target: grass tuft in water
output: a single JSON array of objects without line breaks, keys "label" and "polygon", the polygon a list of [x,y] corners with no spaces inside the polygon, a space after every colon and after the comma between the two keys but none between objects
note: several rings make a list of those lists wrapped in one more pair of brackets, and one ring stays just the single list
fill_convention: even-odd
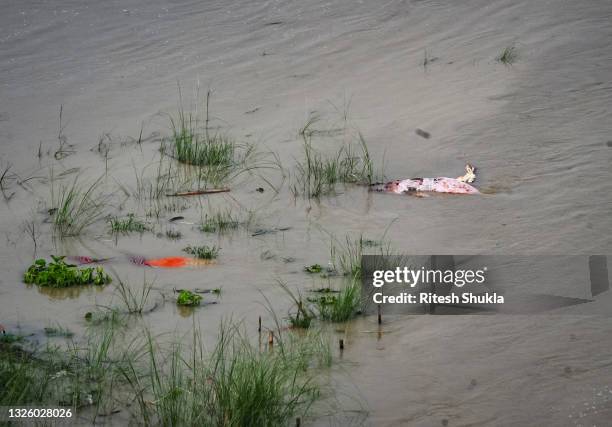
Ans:
[{"label": "grass tuft in water", "polygon": [[318,309],[319,315],[322,320],[328,320],[334,322],[344,322],[356,316],[361,311],[361,281],[353,276],[338,293],[334,294],[330,293],[318,296],[314,301]]},{"label": "grass tuft in water", "polygon": [[203,246],[188,246],[182,250],[200,259],[212,260],[217,258],[219,253],[219,247],[214,246],[201,245]]},{"label": "grass tuft in water", "polygon": [[313,404],[320,396],[319,389],[314,380],[315,371],[310,368],[310,362],[319,356],[322,363],[328,362],[323,346],[310,345],[312,340],[299,340],[278,336],[275,345],[275,351],[262,352],[243,335],[239,327],[222,324],[216,345],[211,353],[204,353],[199,335],[195,331],[191,351],[187,351],[178,344],[173,344],[168,352],[162,354],[149,334],[146,354],[138,360],[129,362],[122,371],[126,380],[132,387],[139,413],[135,416],[146,424],[165,425],[202,425],[236,427],[241,426],[286,426],[297,417],[306,415]]},{"label": "grass tuft in water", "polygon": [[235,218],[230,209],[225,211],[219,211],[215,212],[210,215],[206,214],[202,220],[200,230],[207,233],[222,233],[237,229],[240,225],[240,222]]},{"label": "grass tuft in water", "polygon": [[128,284],[121,280],[118,281],[118,285],[116,286],[116,290],[128,314],[142,314],[147,304],[153,286],[153,282],[147,282],[145,277],[140,291],[134,291]]},{"label": "grass tuft in water", "polygon": [[510,45],[505,48],[504,49],[500,55],[496,58],[498,62],[500,62],[504,64],[505,65],[512,65],[518,58],[518,53],[515,46],[514,45]]},{"label": "grass tuft in water", "polygon": [[351,144],[344,144],[333,156],[325,156],[314,148],[310,137],[304,135],[304,156],[302,160],[297,162],[295,178],[291,188],[294,196],[301,195],[310,198],[317,198],[323,195],[334,193],[336,184],[342,183],[365,184],[371,184],[376,178],[373,163],[370,157],[367,145],[363,136],[359,134],[358,152]]},{"label": "grass tuft in water", "polygon": [[299,292],[295,292],[290,289],[287,284],[279,280],[278,283],[281,287],[288,295],[294,304],[295,308],[294,312],[289,311],[288,318],[291,327],[307,329],[310,327],[312,321],[316,317],[314,312],[310,308],[307,301],[304,300]]},{"label": "grass tuft in water", "polygon": [[103,216],[104,209],[104,202],[97,193],[101,179],[96,180],[94,183],[87,187],[80,187],[76,177],[70,186],[61,185],[57,190],[53,184],[51,187],[51,201],[52,207],[49,212],[53,212],[53,230],[59,237],[76,236],[80,234],[87,227],[94,223]]},{"label": "grass tuft in water", "polygon": [[109,219],[108,222],[112,233],[118,233],[127,234],[131,232],[137,232],[142,233],[151,229],[147,224],[140,220],[136,218],[134,214],[130,212],[126,218],[122,218],[114,217]]}]

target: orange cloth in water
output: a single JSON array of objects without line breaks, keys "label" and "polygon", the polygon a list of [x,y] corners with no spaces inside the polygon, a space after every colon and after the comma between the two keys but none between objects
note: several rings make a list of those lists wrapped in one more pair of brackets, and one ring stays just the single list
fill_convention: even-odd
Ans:
[{"label": "orange cloth in water", "polygon": [[156,267],[173,268],[183,267],[191,264],[191,258],[185,257],[164,257],[166,258],[153,259],[144,261],[145,265]]}]

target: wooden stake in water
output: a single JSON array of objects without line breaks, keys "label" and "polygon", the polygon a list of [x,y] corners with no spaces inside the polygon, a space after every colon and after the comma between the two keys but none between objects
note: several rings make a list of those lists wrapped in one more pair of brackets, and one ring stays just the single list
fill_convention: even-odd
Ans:
[{"label": "wooden stake in water", "polygon": [[259,316],[258,323],[258,333],[261,333],[262,329],[261,327],[262,325],[262,321],[261,316]]},{"label": "wooden stake in water", "polygon": [[377,308],[378,308],[378,323],[379,325],[382,324],[382,320],[381,305],[379,304]]},{"label": "wooden stake in water", "polygon": [[339,341],[339,348],[341,351],[344,350],[344,341],[345,340],[341,339]]},{"label": "wooden stake in water", "polygon": [[299,417],[297,418],[296,419],[296,427],[300,427],[301,425],[301,418]]},{"label": "wooden stake in water", "polygon": [[272,347],[274,343],[274,335],[273,331],[269,331],[269,338],[268,343],[270,347]]}]

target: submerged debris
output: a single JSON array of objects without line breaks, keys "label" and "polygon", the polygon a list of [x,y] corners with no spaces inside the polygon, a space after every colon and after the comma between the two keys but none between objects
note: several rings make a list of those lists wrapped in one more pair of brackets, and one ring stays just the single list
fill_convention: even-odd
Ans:
[{"label": "submerged debris", "polygon": [[169,197],[188,196],[198,195],[213,194],[227,192],[231,191],[230,190],[229,188],[222,188],[218,189],[203,189],[190,191],[171,193],[165,195]]},{"label": "submerged debris", "polygon": [[428,132],[419,128],[418,127],[415,131],[415,133],[419,136],[424,137],[422,138],[429,139],[431,136],[432,135]]},{"label": "submerged debris", "polygon": [[271,234],[276,233],[280,231],[286,231],[291,229],[291,227],[276,227],[274,228],[259,228],[255,230],[254,231],[251,235],[253,237],[267,234]]}]

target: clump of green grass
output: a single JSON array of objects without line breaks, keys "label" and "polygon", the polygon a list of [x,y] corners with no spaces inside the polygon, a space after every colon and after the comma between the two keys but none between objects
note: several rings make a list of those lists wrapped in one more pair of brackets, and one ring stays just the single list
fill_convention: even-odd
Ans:
[{"label": "clump of green grass", "polygon": [[328,320],[334,322],[343,322],[352,318],[360,312],[361,308],[361,281],[353,276],[337,294],[329,294],[321,295],[313,300],[318,308],[319,316],[324,320]]},{"label": "clump of green grass", "polygon": [[126,218],[121,218],[115,217],[109,218],[108,222],[112,233],[119,233],[126,234],[132,232],[137,232],[142,233],[151,229],[147,224],[140,220],[136,218],[134,214],[130,212]]},{"label": "clump of green grass", "polygon": [[75,335],[74,334],[73,332],[59,325],[55,326],[44,327],[44,331],[46,336],[49,337],[59,337],[70,338]]},{"label": "clump of green grass", "polygon": [[181,290],[177,298],[177,305],[184,306],[196,306],[200,305],[202,298],[201,296],[195,293],[188,290]]},{"label": "clump of green grass", "polygon": [[235,142],[228,136],[218,132],[212,133],[210,128],[209,105],[211,92],[207,91],[205,115],[202,119],[197,112],[186,112],[182,105],[182,99],[179,87],[179,96],[181,103],[177,118],[170,117],[172,132],[171,142],[173,154],[178,161],[189,165],[209,167],[230,167],[234,164]]},{"label": "clump of green grass", "polygon": [[214,246],[201,245],[203,246],[188,246],[182,250],[200,259],[205,259],[209,260],[216,259],[219,253],[219,247]]},{"label": "clump of green grass", "polygon": [[201,231],[208,233],[222,233],[237,229],[240,225],[240,222],[235,218],[230,210],[220,211],[215,212],[210,215],[206,214],[202,220],[200,227]]},{"label": "clump of green grass", "polygon": [[10,333],[2,333],[4,334],[0,334],[0,343],[5,344],[11,344],[16,343],[22,341],[24,337],[23,336]]},{"label": "clump of green grass", "polygon": [[496,59],[500,62],[506,65],[510,65],[514,63],[518,58],[518,53],[515,46],[514,45],[510,45],[505,48],[502,52]]},{"label": "clump of green grass", "polygon": [[80,187],[76,177],[70,186],[60,186],[58,195],[58,191],[53,184],[51,187],[51,199],[52,207],[49,211],[53,213],[53,230],[60,237],[75,236],[80,234],[84,229],[92,224],[102,217],[104,213],[104,201],[97,192],[101,181],[98,179],[94,183],[87,187]]},{"label": "clump of green grass", "polygon": [[128,314],[141,314],[143,313],[148,302],[151,291],[153,287],[153,282],[149,282],[145,279],[139,292],[133,290],[128,284],[121,280],[116,287],[116,290]]},{"label": "clump of green grass", "polygon": [[[222,324],[216,345],[210,354],[203,352],[201,341],[195,331],[191,351],[184,351],[180,345],[174,344],[166,355],[160,354],[156,344],[149,335],[148,351],[138,361],[130,361],[123,370],[126,380],[131,384],[139,412],[134,416],[148,425],[202,425],[236,427],[241,426],[284,426],[294,421],[296,416],[305,416],[314,403],[320,398],[319,388],[315,381],[316,370],[310,368],[318,356],[324,364],[329,353],[322,350],[323,345],[313,345],[314,339],[286,339],[280,335],[276,336],[275,351],[262,352],[243,335],[238,326]],[[149,374],[140,375],[144,370]]]},{"label": "clump of green grass", "polygon": [[333,155],[329,157],[325,156],[314,148],[309,137],[304,136],[304,159],[297,162],[296,167],[297,172],[291,190],[295,196],[300,195],[311,198],[316,198],[334,192],[337,183],[371,184],[376,178],[373,164],[364,137],[359,133],[359,147],[357,153],[349,143],[344,145]]},{"label": "clump of green grass", "polygon": [[75,265],[67,264],[64,260],[65,256],[52,256],[53,261],[48,263],[43,259],[37,259],[28,269],[24,275],[24,282],[28,284],[35,284],[41,286],[56,288],[62,288],[81,285],[103,285],[111,282],[110,276],[100,267],[93,268],[91,267],[78,269]]},{"label": "clump of green grass", "polygon": [[295,293],[283,282],[278,280],[278,283],[281,287],[288,295],[293,302],[296,309],[294,313],[289,312],[288,319],[292,327],[307,329],[310,327],[312,320],[316,317],[314,312],[310,308],[299,292]]},{"label": "clump of green grass", "polygon": [[182,232],[181,234],[180,230],[174,229],[169,229],[171,228],[167,229],[165,234],[168,239],[173,240],[180,240],[182,237]]}]

